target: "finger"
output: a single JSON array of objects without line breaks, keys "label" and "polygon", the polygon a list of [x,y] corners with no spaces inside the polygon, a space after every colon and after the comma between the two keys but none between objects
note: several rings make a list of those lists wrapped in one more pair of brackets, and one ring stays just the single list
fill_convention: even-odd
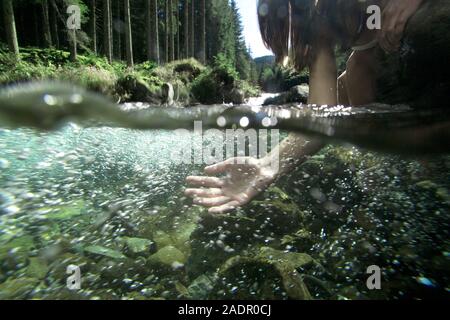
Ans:
[{"label": "finger", "polygon": [[225,204],[230,202],[231,199],[229,197],[221,196],[223,197],[207,198],[194,198],[194,204],[209,207],[214,207],[221,206]]},{"label": "finger", "polygon": [[229,164],[225,162],[222,162],[220,163],[206,167],[204,171],[207,175],[215,175],[224,173],[228,168],[229,166]]},{"label": "finger", "polygon": [[224,173],[229,167],[235,163],[235,159],[233,158],[231,158],[227,160],[217,164],[209,166],[205,168],[205,173],[209,175],[215,175]]},{"label": "finger", "polygon": [[186,178],[186,180],[189,185],[196,186],[204,187],[217,188],[221,188],[223,185],[223,181],[216,177],[193,176],[192,176]]},{"label": "finger", "polygon": [[209,209],[208,212],[212,214],[220,214],[230,212],[238,208],[239,206],[239,202],[235,201],[231,201],[223,205],[215,207]]},{"label": "finger", "polygon": [[225,173],[230,167],[235,165],[250,164],[250,158],[246,157],[234,157],[236,158],[231,158],[223,162],[213,165],[209,166],[205,168],[205,173],[209,175],[215,175]]},{"label": "finger", "polygon": [[217,188],[201,189],[194,189],[190,188],[185,190],[185,195],[193,197],[214,197],[221,196],[222,194],[222,190]]}]

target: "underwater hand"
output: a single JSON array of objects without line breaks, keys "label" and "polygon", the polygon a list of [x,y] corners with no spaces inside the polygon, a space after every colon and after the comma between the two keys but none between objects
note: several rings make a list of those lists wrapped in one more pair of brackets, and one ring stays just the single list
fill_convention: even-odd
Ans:
[{"label": "underwater hand", "polygon": [[[209,213],[224,213],[232,211],[252,201],[253,198],[263,191],[273,183],[275,179],[275,175],[270,167],[264,166],[260,160],[248,157],[242,158],[233,158],[217,164],[205,168],[205,174],[209,176],[191,176],[187,178],[187,183],[197,189],[186,189],[185,194],[193,198],[194,204],[209,207]],[[212,175],[222,175],[226,176],[219,178]]]},{"label": "underwater hand", "polygon": [[403,36],[404,31],[408,21],[415,13],[423,2],[423,0],[388,0],[382,14],[382,26],[379,38],[379,43],[383,50],[387,52],[393,52],[398,50],[400,46],[400,42]]}]

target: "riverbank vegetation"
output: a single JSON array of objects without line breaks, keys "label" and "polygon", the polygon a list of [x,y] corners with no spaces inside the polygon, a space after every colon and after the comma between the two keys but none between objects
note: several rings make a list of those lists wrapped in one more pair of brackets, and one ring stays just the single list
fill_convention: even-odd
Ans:
[{"label": "riverbank vegetation", "polygon": [[[0,84],[4,85],[33,80],[49,79],[67,81],[107,95],[121,102],[142,99],[146,102],[158,104],[164,102],[163,86],[168,83],[174,88],[174,98],[182,105],[193,103],[219,103],[226,102],[243,103],[245,98],[258,93],[256,67],[246,46],[242,33],[241,19],[235,1],[219,0],[207,1],[203,0],[161,1],[152,0],[124,1],[96,0],[39,0],[32,3],[24,1],[3,1],[0,33],[5,35],[6,43],[0,45]],[[80,10],[80,29],[72,30],[69,26],[70,18],[77,19],[72,13],[66,14],[69,5],[76,5]],[[35,32],[29,31],[31,25]]]}]

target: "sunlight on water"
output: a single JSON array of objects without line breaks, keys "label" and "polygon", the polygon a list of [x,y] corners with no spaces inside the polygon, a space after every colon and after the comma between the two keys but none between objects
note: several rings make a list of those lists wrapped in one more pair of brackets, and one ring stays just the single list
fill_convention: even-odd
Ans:
[{"label": "sunlight on water", "polygon": [[[425,294],[444,296],[449,286],[448,270],[450,194],[450,158],[442,157],[415,160],[394,156],[383,156],[349,147],[328,147],[277,183],[250,205],[229,215],[213,216],[196,206],[183,195],[185,177],[202,173],[203,165],[174,163],[173,152],[193,142],[191,137],[183,137],[167,130],[142,131],[108,127],[90,128],[69,123],[56,132],[40,132],[29,129],[0,129],[0,298],[109,298],[114,299],[153,298],[185,298],[344,299],[421,297]],[[380,266],[384,280],[392,284],[382,294],[366,288],[366,269],[372,265]],[[67,265],[79,266],[83,282],[80,291],[67,289]],[[286,266],[297,271],[300,281],[289,283]],[[209,145],[213,136],[206,137],[200,145]]]}]

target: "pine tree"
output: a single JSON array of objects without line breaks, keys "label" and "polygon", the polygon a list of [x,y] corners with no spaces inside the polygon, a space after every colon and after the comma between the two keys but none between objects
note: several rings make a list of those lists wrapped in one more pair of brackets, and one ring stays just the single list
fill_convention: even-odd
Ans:
[{"label": "pine tree", "polygon": [[165,34],[164,32],[165,38],[165,63],[168,63],[169,61],[169,35],[170,31],[169,24],[169,1],[167,0],[165,0],[165,24],[164,22],[165,28]]},{"label": "pine tree", "polygon": [[191,0],[190,17],[189,35],[190,43],[189,55],[190,57],[194,57],[195,55],[195,0]]},{"label": "pine tree", "polygon": [[173,1],[171,0],[167,0],[168,4],[168,11],[167,13],[169,17],[168,23],[169,25],[168,29],[169,37],[169,61],[171,61],[175,60],[174,53],[174,24],[173,5]]},{"label": "pine tree", "polygon": [[184,0],[183,5],[184,19],[183,24],[184,44],[184,55],[183,53],[184,58],[188,58],[189,56],[189,8],[189,0]]},{"label": "pine tree", "polygon": [[235,65],[238,72],[243,79],[249,79],[251,76],[251,58],[248,52],[243,34],[243,28],[239,11],[235,0],[231,0],[231,6],[233,17],[234,38],[235,54]]},{"label": "pine tree", "polygon": [[178,60],[180,59],[180,10],[178,1],[175,1],[175,11],[176,15],[175,20],[176,21],[175,28],[176,37],[175,38],[175,45],[176,49],[175,54],[175,59]]},{"label": "pine tree", "polygon": [[200,39],[199,44],[198,55],[197,55],[200,62],[205,63],[206,63],[206,4],[205,0],[200,0],[200,9],[199,13],[200,25]]},{"label": "pine tree", "polygon": [[48,2],[47,0],[41,0],[40,5],[41,5],[42,13],[42,18],[43,16],[42,22],[44,34],[44,42],[46,47],[51,47],[52,45],[52,39],[50,25],[49,9]]},{"label": "pine tree", "polygon": [[233,65],[235,64],[235,34],[231,8],[229,4],[228,0],[214,0],[209,3],[207,12],[208,25],[207,44],[208,60],[216,56],[220,53]]},{"label": "pine tree", "polygon": [[124,4],[125,24],[125,29],[126,49],[126,53],[127,63],[128,67],[133,67],[134,65],[133,53],[132,36],[131,20],[130,9],[130,1],[128,0],[124,0]]},{"label": "pine tree", "polygon": [[90,17],[90,26],[92,46],[92,51],[95,53],[93,54],[97,54],[97,39],[96,12],[97,5],[96,4],[96,0],[91,0]]},{"label": "pine tree", "polygon": [[147,56],[148,60],[154,61],[158,64],[160,63],[159,42],[159,28],[158,23],[159,25],[158,10],[158,4],[157,0],[147,0],[147,9],[146,13],[147,19]]},{"label": "pine tree", "polygon": [[57,14],[57,9],[56,5],[55,0],[50,0],[50,4],[49,8],[50,12],[50,22],[52,37],[53,43],[58,50],[60,47],[59,32]]},{"label": "pine tree", "polygon": [[104,18],[103,17],[104,23],[104,27],[103,25],[104,31],[104,51],[105,55],[110,63],[112,63],[112,54],[113,56],[112,49],[112,24],[111,19],[112,21],[111,10],[111,0],[104,0],[104,8],[103,12]]},{"label": "pine tree", "polygon": [[[113,24],[113,40],[114,38],[113,45],[114,55],[115,59],[122,60],[122,36],[123,30],[122,30],[120,22],[119,23]],[[122,7],[121,0],[117,0],[119,1],[115,1],[114,10],[115,21],[121,21],[122,17],[122,11],[124,11],[124,8]]]},{"label": "pine tree", "polygon": [[6,33],[9,50],[15,55],[18,60],[19,57],[19,49],[17,36],[13,5],[11,0],[3,0],[3,6],[5,26]]}]

